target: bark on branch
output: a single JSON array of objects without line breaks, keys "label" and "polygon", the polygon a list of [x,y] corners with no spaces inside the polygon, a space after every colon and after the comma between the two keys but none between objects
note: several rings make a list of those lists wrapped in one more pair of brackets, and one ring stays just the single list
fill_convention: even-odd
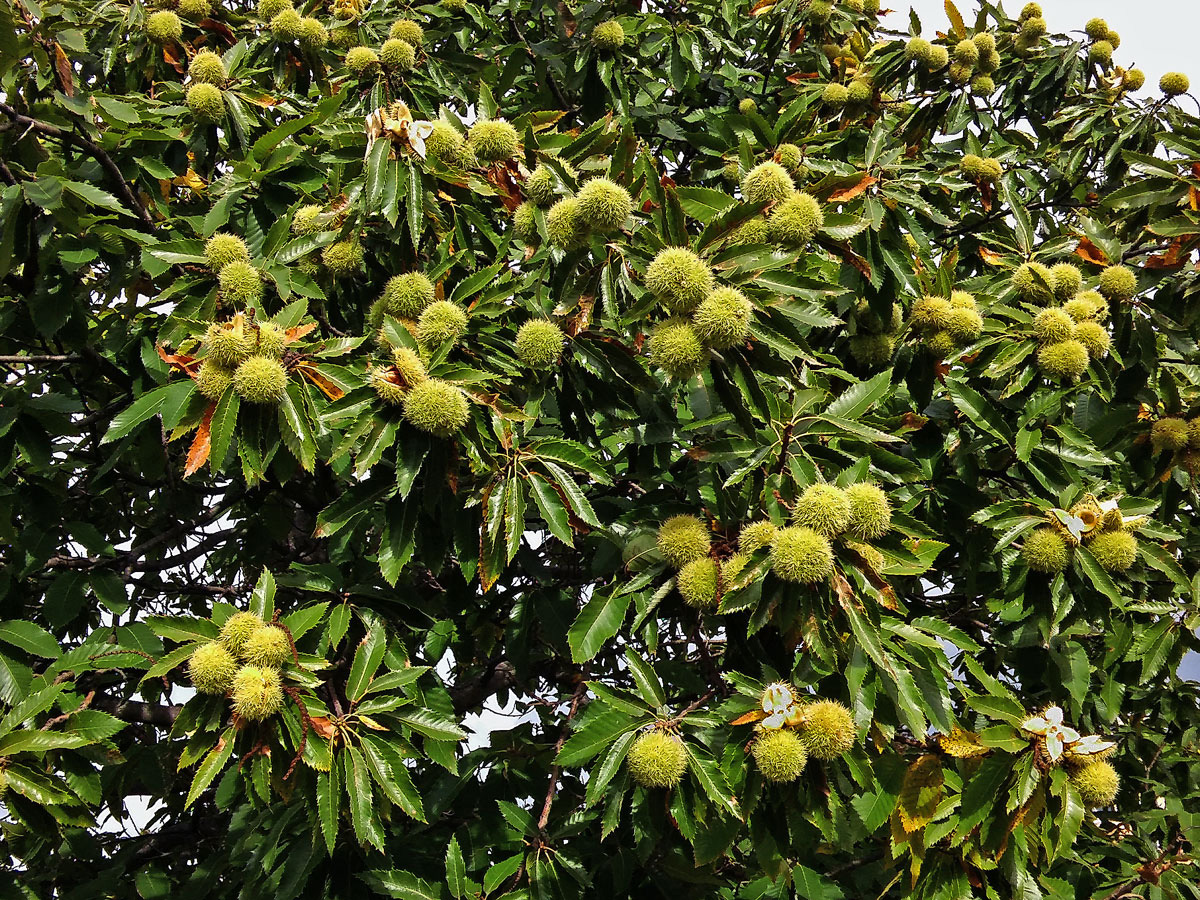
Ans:
[{"label": "bark on branch", "polygon": [[120,198],[124,203],[150,231],[157,231],[153,218],[141,203],[112,158],[96,143],[80,133],[64,129],[58,126],[23,115],[10,105],[0,102],[0,111],[10,118],[16,126],[24,128],[26,132],[30,131],[76,145],[98,161],[110,176],[117,188]]},{"label": "bark on branch", "polygon": [[182,705],[157,705],[134,700],[124,700],[97,692],[91,702],[90,708],[102,710],[126,722],[146,724],[167,728],[171,727],[183,709]]}]

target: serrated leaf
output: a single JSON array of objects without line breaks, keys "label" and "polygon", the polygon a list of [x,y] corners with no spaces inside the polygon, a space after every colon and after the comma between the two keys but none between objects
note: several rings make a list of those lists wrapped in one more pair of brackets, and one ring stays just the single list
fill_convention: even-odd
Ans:
[{"label": "serrated leaf", "polygon": [[232,755],[236,729],[230,727],[223,732],[216,745],[205,757],[192,781],[185,803],[185,809],[191,806],[200,795],[211,783],[224,767]]}]

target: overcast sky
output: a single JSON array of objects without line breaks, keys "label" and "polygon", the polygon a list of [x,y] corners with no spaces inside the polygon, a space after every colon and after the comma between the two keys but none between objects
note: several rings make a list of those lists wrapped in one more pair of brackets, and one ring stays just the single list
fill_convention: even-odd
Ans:
[{"label": "overcast sky", "polygon": [[[1116,63],[1126,68],[1139,67],[1147,74],[1147,85],[1142,92],[1154,94],[1159,77],[1166,71],[1181,71],[1189,75],[1195,85],[1200,85],[1200,66],[1195,65],[1194,37],[1200,32],[1200,3],[1195,0],[1142,0],[1132,3],[1126,0],[1041,0],[1044,13],[1051,33],[1081,32],[1086,21],[1096,16],[1106,19],[1109,27],[1120,34],[1122,42],[1114,57]],[[881,6],[895,10],[882,21],[889,27],[898,30],[907,30],[907,12],[910,6],[919,14],[926,37],[934,30],[947,31],[949,22],[943,0],[884,0]],[[969,26],[980,8],[977,0],[956,0],[956,4]],[[1023,0],[1004,0],[1003,8],[1014,17],[1024,5]]]}]

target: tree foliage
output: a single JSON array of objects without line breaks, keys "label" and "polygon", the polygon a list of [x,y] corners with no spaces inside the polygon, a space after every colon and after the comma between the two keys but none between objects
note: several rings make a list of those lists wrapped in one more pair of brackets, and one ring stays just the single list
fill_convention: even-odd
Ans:
[{"label": "tree foliage", "polygon": [[1200,242],[1200,126],[1182,75],[1145,90],[1106,22],[1051,36],[1036,6],[948,11],[948,34],[869,0],[617,5],[447,0],[409,8],[391,0],[135,3],[7,0],[0,7],[0,369],[0,824],[21,897],[644,897],[1194,897],[1200,787],[1198,688],[1176,674],[1200,620],[1194,473],[1200,464],[1200,315],[1193,261]]}]

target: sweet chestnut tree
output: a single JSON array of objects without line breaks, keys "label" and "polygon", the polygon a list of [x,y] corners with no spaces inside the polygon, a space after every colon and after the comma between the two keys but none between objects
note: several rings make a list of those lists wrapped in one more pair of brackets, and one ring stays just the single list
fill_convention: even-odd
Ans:
[{"label": "sweet chestnut tree", "polygon": [[588,3],[359,0],[3,0],[0,22],[0,859],[16,880],[0,892],[20,898],[646,898],[1195,898],[1200,817],[1200,691],[1178,673],[1200,623],[1196,476],[1200,465],[1200,120],[1182,72],[1147,86],[1104,20],[1053,35],[1037,5],[945,3],[946,32],[873,0]]}]

